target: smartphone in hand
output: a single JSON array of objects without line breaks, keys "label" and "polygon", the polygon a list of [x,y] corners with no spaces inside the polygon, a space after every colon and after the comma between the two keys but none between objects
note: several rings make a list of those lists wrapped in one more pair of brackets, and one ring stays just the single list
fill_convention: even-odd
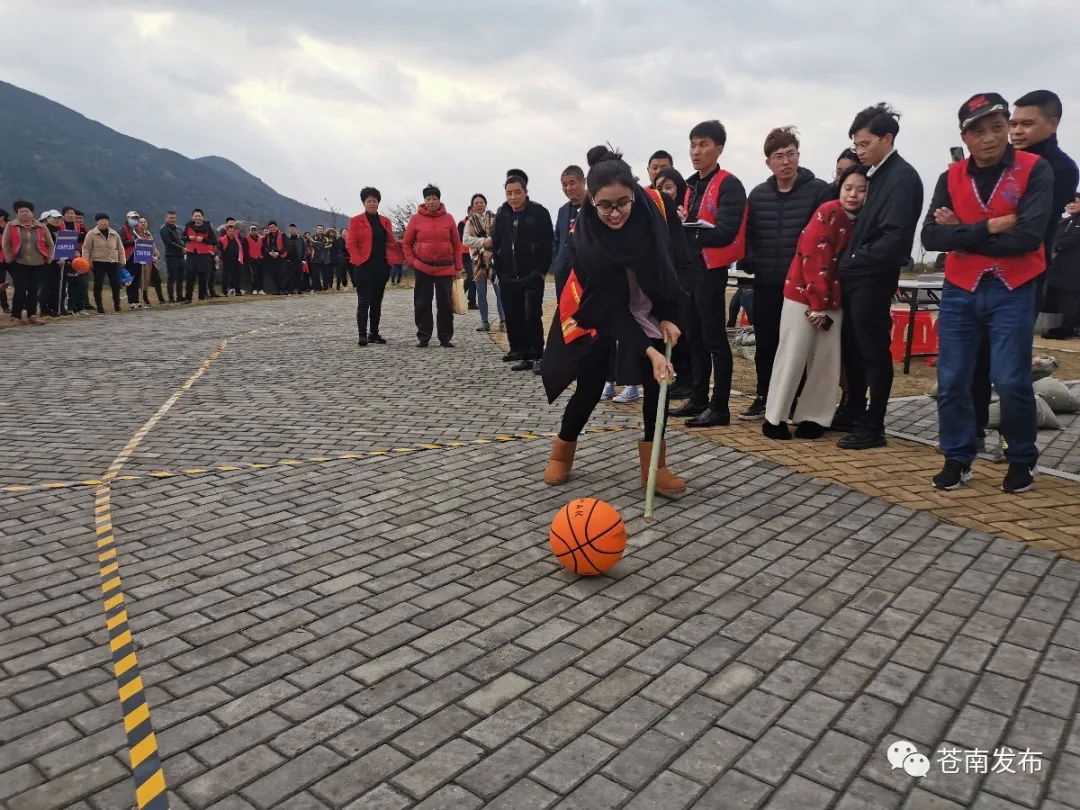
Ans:
[{"label": "smartphone in hand", "polygon": [[953,162],[962,162],[965,158],[963,147],[955,146],[950,148],[950,155]]}]

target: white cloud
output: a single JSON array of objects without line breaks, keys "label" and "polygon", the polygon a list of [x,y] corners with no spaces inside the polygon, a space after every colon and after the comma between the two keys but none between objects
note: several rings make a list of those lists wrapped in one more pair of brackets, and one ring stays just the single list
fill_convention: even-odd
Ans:
[{"label": "white cloud", "polygon": [[234,0],[228,13],[192,5],[175,14],[171,2],[113,3],[80,19],[78,37],[28,38],[11,25],[0,34],[0,64],[4,77],[130,135],[191,155],[224,154],[282,192],[313,204],[359,210],[359,188],[374,183],[388,202],[415,195],[428,180],[441,182],[448,207],[457,214],[475,190],[497,200],[506,167],[519,166],[530,172],[533,197],[553,208],[563,203],[557,177],[567,163],[583,163],[587,147],[611,139],[642,174],[648,153],[666,147],[685,171],[687,132],[697,121],[718,116],[729,130],[725,164],[750,187],[766,177],[760,145],[771,126],[795,123],[803,136],[803,164],[828,175],[856,111],[884,99],[903,112],[898,147],[923,174],[927,197],[957,138],[955,110],[970,93],[994,89],[1012,99],[1037,86],[1055,89],[1066,102],[1062,146],[1080,156],[1080,49],[1074,44],[1080,10],[1060,0],[916,1],[889,7],[851,2],[724,4],[679,0],[663,4],[606,0],[546,2],[366,3],[309,2],[302,9],[282,0]]}]

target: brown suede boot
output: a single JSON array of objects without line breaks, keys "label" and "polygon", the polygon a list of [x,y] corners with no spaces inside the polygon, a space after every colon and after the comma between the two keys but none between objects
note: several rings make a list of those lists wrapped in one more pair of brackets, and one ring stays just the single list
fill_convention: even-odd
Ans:
[{"label": "brown suede boot", "polygon": [[556,437],[554,440],[550,458],[544,476],[545,482],[552,486],[559,486],[566,483],[570,474],[576,449],[576,442],[566,442]]},{"label": "brown suede boot", "polygon": [[[666,468],[666,443],[662,441],[661,446],[656,479],[656,493],[666,497],[673,497],[683,493],[686,488],[685,483]],[[639,455],[641,480],[642,486],[647,486],[653,443],[649,442],[639,442]]]}]

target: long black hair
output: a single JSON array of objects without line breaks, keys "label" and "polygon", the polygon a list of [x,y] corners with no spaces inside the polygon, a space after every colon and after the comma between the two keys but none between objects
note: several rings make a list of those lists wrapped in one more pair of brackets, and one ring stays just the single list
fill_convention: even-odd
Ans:
[{"label": "long black hair", "polygon": [[665,168],[658,173],[654,180],[654,187],[659,187],[661,180],[669,180],[673,181],[676,187],[676,197],[674,201],[677,206],[683,204],[687,189],[687,185],[685,180],[679,171],[673,168]]}]

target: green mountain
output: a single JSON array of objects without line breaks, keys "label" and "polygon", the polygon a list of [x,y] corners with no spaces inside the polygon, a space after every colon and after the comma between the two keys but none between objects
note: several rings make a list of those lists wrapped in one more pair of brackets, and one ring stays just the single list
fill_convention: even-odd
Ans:
[{"label": "green mountain", "polygon": [[11,201],[22,196],[34,202],[38,211],[70,204],[82,209],[89,220],[97,211],[106,211],[118,225],[127,209],[146,213],[154,229],[159,226],[167,209],[177,210],[182,220],[194,206],[201,207],[216,226],[227,216],[264,223],[270,219],[299,224],[302,230],[312,229],[315,224],[332,222],[332,214],[287,197],[225,158],[214,156],[192,159],[115,131],[49,99],[0,80],[0,143],[5,144],[8,157],[0,163],[0,207],[9,208]]}]

